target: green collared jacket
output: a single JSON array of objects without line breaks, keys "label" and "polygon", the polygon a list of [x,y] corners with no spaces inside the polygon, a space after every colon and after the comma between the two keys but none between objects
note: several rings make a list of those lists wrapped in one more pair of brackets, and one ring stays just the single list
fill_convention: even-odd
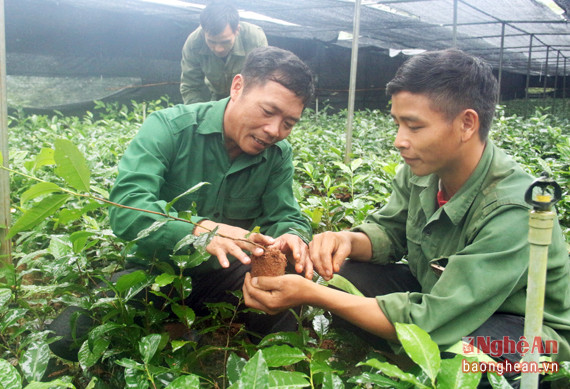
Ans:
[{"label": "green collared jacket", "polygon": [[[529,207],[524,200],[524,194],[533,180],[509,157],[488,140],[487,145],[477,168],[460,190],[440,209],[437,205],[438,178],[434,175],[420,177],[412,174],[408,166],[402,167],[395,177],[392,195],[386,205],[353,230],[364,232],[372,242],[373,262],[382,264],[406,258],[411,271],[421,284],[421,292],[396,293],[377,297],[378,304],[391,322],[414,323],[428,332],[436,343],[442,346],[451,346],[478,328],[495,312],[524,315],[530,246],[528,242]],[[544,314],[543,339],[558,340],[559,353],[552,358],[559,360],[570,360],[570,262],[561,229],[556,221],[549,253]],[[446,268],[439,275],[430,267],[434,261]]]},{"label": "green collared jacket", "polygon": [[241,73],[247,54],[255,48],[267,46],[267,39],[262,29],[255,25],[245,22],[240,22],[240,31],[236,37],[234,45],[227,57],[223,59],[218,57],[210,50],[205,41],[203,30],[199,27],[189,35],[182,50],[181,70],[182,68],[180,91],[185,104],[221,99],[229,96],[231,84],[235,75]]},{"label": "green collared jacket", "polygon": [[[183,197],[175,203],[169,212],[176,217],[178,211],[192,210],[195,203],[192,221],[197,222],[204,218],[250,230],[258,225],[261,233],[276,237],[291,232],[290,227],[310,232],[310,224],[302,215],[292,191],[293,166],[291,145],[284,140],[256,155],[241,154],[234,161],[230,160],[224,146],[223,115],[229,98],[220,101],[187,105],[180,105],[152,113],[145,121],[127,149],[119,164],[119,173],[110,195],[111,201],[127,206],[165,213],[167,203],[202,181],[210,183]],[[138,251],[142,256],[166,259],[178,241],[193,231],[194,225],[180,221],[170,221],[147,237],[137,241]],[[116,235],[127,240],[134,240],[140,231],[152,225],[160,216],[134,210],[114,207],[110,211],[110,224]],[[217,259],[211,258],[209,264],[218,269]]]}]

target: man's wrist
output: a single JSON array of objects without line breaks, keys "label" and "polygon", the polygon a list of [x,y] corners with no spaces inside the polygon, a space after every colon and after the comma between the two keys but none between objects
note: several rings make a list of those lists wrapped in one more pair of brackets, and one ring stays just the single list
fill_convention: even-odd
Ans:
[{"label": "man's wrist", "polygon": [[195,226],[193,231],[193,235],[197,236],[201,234],[210,232],[216,227],[216,223],[212,221],[207,219],[204,219],[199,222]]}]

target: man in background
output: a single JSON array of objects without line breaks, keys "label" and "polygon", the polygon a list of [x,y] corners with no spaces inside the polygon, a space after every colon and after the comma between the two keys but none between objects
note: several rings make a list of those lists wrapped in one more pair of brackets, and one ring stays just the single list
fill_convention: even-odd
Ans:
[{"label": "man in background", "polygon": [[200,26],[189,35],[183,47],[181,66],[182,70],[180,90],[184,104],[188,104],[213,100],[218,100],[229,96],[231,83],[236,74],[240,73],[244,64],[247,54],[257,47],[267,46],[267,39],[262,29],[255,25],[244,22],[240,22],[238,10],[232,5],[226,2],[214,1],[203,10],[200,16]]}]

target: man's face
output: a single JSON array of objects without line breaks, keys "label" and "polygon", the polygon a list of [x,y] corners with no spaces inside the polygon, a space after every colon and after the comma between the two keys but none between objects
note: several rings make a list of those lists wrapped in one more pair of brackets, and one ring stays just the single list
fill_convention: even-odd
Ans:
[{"label": "man's face", "polygon": [[224,58],[229,54],[234,45],[236,37],[239,32],[239,25],[235,33],[231,28],[229,23],[224,30],[220,34],[216,35],[212,35],[208,33],[204,33],[206,43],[209,48],[217,57]]},{"label": "man's face", "polygon": [[300,119],[304,106],[301,98],[294,93],[277,82],[269,81],[262,85],[252,85],[244,94],[243,85],[243,79],[242,75],[237,75],[232,83],[231,98],[224,116],[224,129],[228,151],[233,158],[243,152],[252,155],[258,154],[275,143],[286,138],[290,134],[293,127]]},{"label": "man's face", "polygon": [[394,145],[400,152],[406,164],[410,166],[413,173],[420,176],[436,173],[440,178],[453,172],[461,158],[461,124],[457,117],[450,121],[444,114],[431,108],[431,100],[424,95],[403,91],[392,95],[391,115],[398,126],[398,130]]}]

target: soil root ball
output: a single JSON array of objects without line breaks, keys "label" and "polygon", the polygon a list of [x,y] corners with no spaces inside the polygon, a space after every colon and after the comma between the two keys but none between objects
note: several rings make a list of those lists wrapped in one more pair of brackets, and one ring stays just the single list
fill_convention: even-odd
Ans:
[{"label": "soil root ball", "polygon": [[262,276],[277,276],[284,275],[287,262],[286,256],[282,252],[275,248],[267,248],[262,256],[252,256],[251,267],[251,273],[253,277]]}]

